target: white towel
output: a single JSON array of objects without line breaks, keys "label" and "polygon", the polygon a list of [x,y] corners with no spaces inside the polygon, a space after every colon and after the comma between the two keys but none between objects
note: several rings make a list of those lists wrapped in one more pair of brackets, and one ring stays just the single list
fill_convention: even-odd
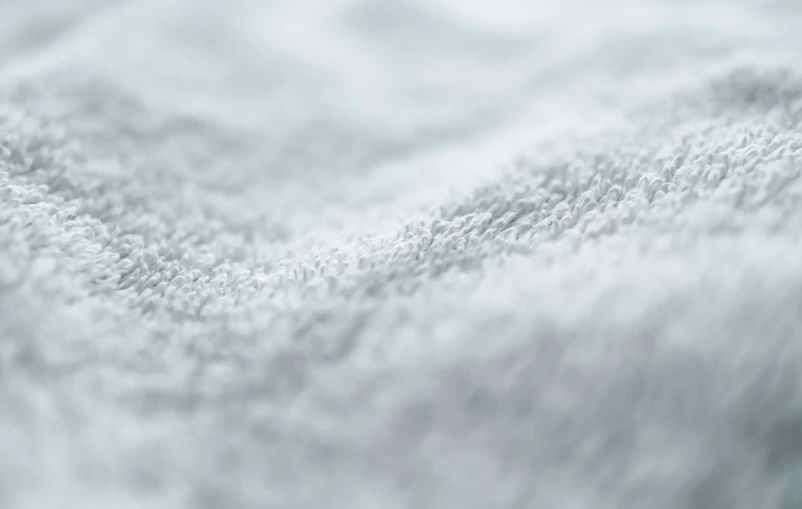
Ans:
[{"label": "white towel", "polygon": [[682,1],[677,0],[7,0],[0,4],[0,509],[186,508],[199,509],[496,509],[797,509],[802,505],[802,4],[797,0]]}]

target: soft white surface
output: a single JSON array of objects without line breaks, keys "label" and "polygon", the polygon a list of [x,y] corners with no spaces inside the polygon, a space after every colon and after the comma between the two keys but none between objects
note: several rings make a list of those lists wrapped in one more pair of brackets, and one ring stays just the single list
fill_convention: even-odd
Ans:
[{"label": "soft white surface", "polygon": [[4,509],[119,508],[291,508],[796,509],[802,506],[802,4],[795,1],[459,0],[130,0],[7,0],[0,4],[0,507]]}]

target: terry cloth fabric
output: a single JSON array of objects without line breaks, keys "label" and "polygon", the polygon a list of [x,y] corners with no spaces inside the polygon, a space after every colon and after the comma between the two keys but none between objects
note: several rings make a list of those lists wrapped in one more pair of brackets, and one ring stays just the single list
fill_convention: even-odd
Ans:
[{"label": "terry cloth fabric", "polygon": [[798,1],[567,0],[470,2],[459,0],[5,0],[0,6],[0,506],[4,509],[182,508],[201,509],[527,509],[796,509],[802,506],[802,5]]}]

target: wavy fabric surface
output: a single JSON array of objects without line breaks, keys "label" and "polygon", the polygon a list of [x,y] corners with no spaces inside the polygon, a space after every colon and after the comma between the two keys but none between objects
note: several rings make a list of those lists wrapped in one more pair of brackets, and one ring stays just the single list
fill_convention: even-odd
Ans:
[{"label": "wavy fabric surface", "polygon": [[802,502],[802,6],[798,1],[527,0],[273,0],[7,0],[0,4],[0,509],[99,508],[291,508],[799,509]]}]

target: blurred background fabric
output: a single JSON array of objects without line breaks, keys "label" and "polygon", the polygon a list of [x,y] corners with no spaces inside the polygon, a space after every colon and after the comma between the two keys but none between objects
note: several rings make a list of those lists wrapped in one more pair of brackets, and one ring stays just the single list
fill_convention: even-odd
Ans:
[{"label": "blurred background fabric", "polygon": [[0,508],[396,509],[798,509],[802,506],[802,3],[795,0],[129,0],[3,0],[0,4]]}]

